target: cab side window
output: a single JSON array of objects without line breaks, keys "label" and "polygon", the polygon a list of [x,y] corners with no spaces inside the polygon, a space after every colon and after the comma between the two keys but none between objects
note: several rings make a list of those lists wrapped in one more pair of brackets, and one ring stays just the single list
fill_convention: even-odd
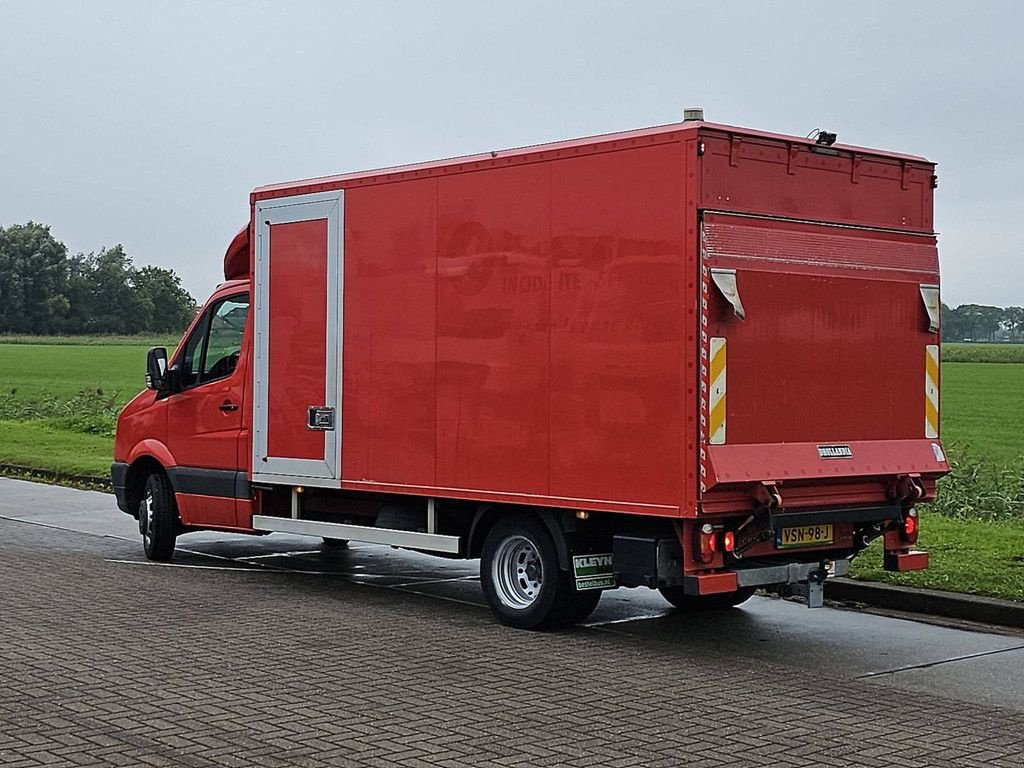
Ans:
[{"label": "cab side window", "polygon": [[229,376],[235,370],[240,354],[244,330],[249,308],[249,298],[245,293],[220,300],[211,306],[205,313],[186,342],[181,359],[180,372],[182,387],[187,388]]},{"label": "cab side window", "polygon": [[179,369],[182,388],[189,388],[199,383],[199,376],[209,323],[210,313],[205,313],[195,327],[185,344]]}]

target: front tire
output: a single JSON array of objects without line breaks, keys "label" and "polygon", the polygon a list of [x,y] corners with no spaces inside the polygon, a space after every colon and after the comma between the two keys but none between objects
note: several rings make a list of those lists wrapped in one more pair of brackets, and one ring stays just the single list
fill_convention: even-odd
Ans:
[{"label": "front tire", "polygon": [[486,536],[481,553],[481,582],[485,597],[495,616],[502,624],[521,629],[538,630],[571,620],[569,608],[575,593],[567,574],[560,569],[555,544],[545,527],[537,520],[527,517],[508,517],[498,521]]},{"label": "front tire", "polygon": [[682,587],[659,587],[659,591],[665,599],[678,609],[682,611],[691,612],[723,610],[739,605],[752,597],[757,588],[751,587],[743,588],[734,592],[705,595],[693,595],[685,594]]},{"label": "front tire", "polygon": [[162,474],[152,474],[147,477],[139,507],[139,523],[145,553],[148,559],[158,562],[170,561],[174,552],[178,526],[178,515],[173,495],[166,477]]}]

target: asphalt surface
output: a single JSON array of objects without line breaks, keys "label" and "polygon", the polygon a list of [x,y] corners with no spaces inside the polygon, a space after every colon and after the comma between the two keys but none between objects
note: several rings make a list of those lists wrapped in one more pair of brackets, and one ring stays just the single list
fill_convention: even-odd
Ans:
[{"label": "asphalt surface", "polygon": [[623,589],[607,593],[586,626],[552,633],[521,632],[497,626],[484,606],[474,562],[447,561],[369,544],[325,550],[318,540],[280,535],[252,537],[206,533],[181,536],[175,561],[165,566],[145,562],[134,521],[118,511],[110,495],[0,479],[0,765],[307,766],[333,765],[804,766],[1022,766],[1024,760],[1024,635],[942,626],[758,597],[732,611],[696,616],[677,613],[652,591]]}]

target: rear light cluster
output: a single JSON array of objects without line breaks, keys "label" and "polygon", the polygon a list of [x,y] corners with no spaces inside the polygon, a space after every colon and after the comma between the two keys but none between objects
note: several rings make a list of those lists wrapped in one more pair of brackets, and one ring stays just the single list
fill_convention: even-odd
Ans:
[{"label": "rear light cluster", "polygon": [[701,527],[698,534],[698,558],[703,563],[711,563],[715,558],[716,553],[720,551],[728,553],[735,552],[735,534],[731,531],[721,531],[709,523],[705,523]]},{"label": "rear light cluster", "polygon": [[698,539],[698,549],[699,559],[704,563],[709,563],[714,560],[715,554],[718,550],[717,532],[710,523],[706,523],[701,527]]},{"label": "rear light cluster", "polygon": [[917,510],[911,507],[905,514],[903,524],[902,538],[907,542],[912,544],[917,542],[919,530],[919,522]]}]

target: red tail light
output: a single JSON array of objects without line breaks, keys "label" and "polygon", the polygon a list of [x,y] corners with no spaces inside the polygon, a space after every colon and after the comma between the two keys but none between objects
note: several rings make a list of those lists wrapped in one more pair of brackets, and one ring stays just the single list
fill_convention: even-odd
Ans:
[{"label": "red tail light", "polygon": [[919,531],[919,522],[917,510],[912,508],[905,513],[903,528],[903,539],[909,543],[916,543]]},{"label": "red tail light", "polygon": [[731,531],[726,531],[723,535],[723,551],[732,553],[735,549],[735,534]]},{"label": "red tail light", "polygon": [[716,552],[718,548],[717,533],[711,524],[705,523],[701,528],[698,537],[698,545],[699,559],[704,563],[709,563],[713,561]]}]

